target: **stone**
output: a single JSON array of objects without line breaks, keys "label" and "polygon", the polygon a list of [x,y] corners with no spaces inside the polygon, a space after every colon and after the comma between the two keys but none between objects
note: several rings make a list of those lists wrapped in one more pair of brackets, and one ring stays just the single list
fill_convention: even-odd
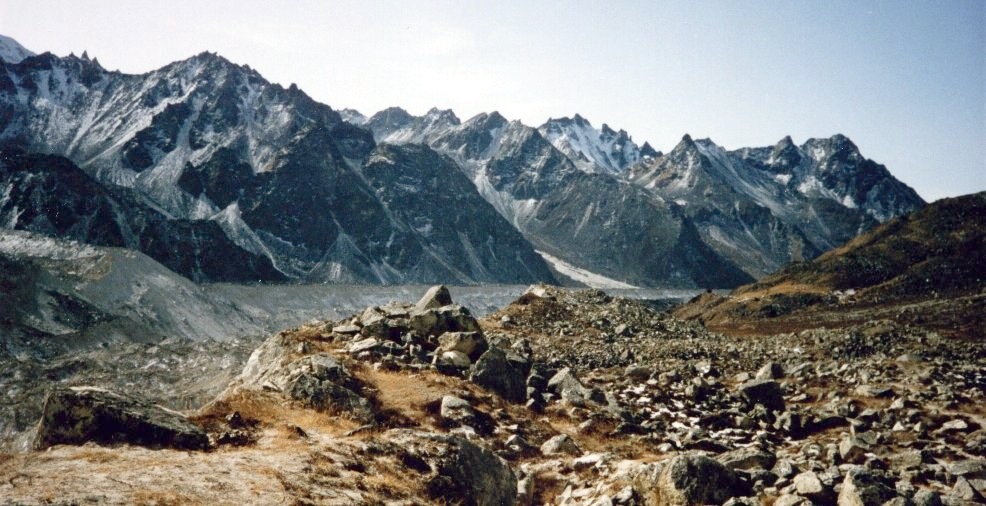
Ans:
[{"label": "stone", "polygon": [[453,304],[452,299],[447,287],[443,285],[439,285],[430,287],[414,307],[414,311],[420,312],[430,309],[434,309]]},{"label": "stone", "polygon": [[852,468],[847,472],[840,491],[837,504],[841,506],[866,506],[876,504],[882,504],[896,497],[896,490],[885,477],[871,470],[857,466]]},{"label": "stone", "polygon": [[637,364],[633,364],[626,368],[624,374],[628,377],[636,381],[645,381],[650,378],[651,372],[650,368],[642,365]]},{"label": "stone", "polygon": [[857,436],[849,435],[840,441],[839,446],[839,454],[844,462],[858,464],[866,460],[866,454],[870,452],[871,446]]},{"label": "stone", "polygon": [[785,402],[783,396],[783,391],[778,383],[772,380],[753,380],[742,384],[739,388],[740,393],[750,405],[760,404],[769,409],[775,411],[784,411],[785,407]]},{"label": "stone", "polygon": [[570,368],[566,367],[560,370],[548,380],[547,389],[564,397],[567,394],[572,397],[577,396],[584,398],[588,397],[587,388],[579,381]]},{"label": "stone", "polygon": [[477,359],[488,347],[486,340],[480,332],[445,332],[438,337],[438,350],[443,352],[450,351],[458,351],[470,357],[470,360]]},{"label": "stone", "polygon": [[936,492],[926,489],[922,489],[917,491],[912,499],[914,506],[942,506],[942,501],[940,495]]},{"label": "stone", "polygon": [[471,362],[466,354],[458,351],[448,351],[444,352],[436,353],[434,363],[438,368],[449,367],[457,369],[467,369],[471,364]]},{"label": "stone", "polygon": [[948,474],[954,477],[964,477],[968,479],[982,479],[986,478],[986,459],[967,459],[954,462],[947,466]]},{"label": "stone", "polygon": [[775,362],[769,362],[760,368],[755,375],[755,380],[766,380],[779,379],[784,377],[784,371],[783,366]]},{"label": "stone", "polygon": [[80,445],[87,442],[93,442],[103,445],[128,444],[153,448],[170,448],[188,450],[206,450],[210,443],[204,431],[192,423],[183,415],[146,401],[100,388],[84,386],[76,387],[59,387],[50,390],[44,402],[33,446],[37,451],[58,444]]},{"label": "stone", "polygon": [[754,469],[771,469],[775,464],[777,459],[774,453],[754,447],[745,447],[729,451],[719,455],[715,458],[725,466],[731,469],[745,470]]},{"label": "stone", "polygon": [[959,477],[956,481],[951,491],[947,497],[951,500],[956,500],[982,504],[982,503],[986,503],[986,500],[967,479],[963,477]]},{"label": "stone", "polygon": [[333,326],[331,332],[339,334],[354,335],[360,332],[360,327],[356,325],[350,324],[342,324],[344,325]]},{"label": "stone", "polygon": [[329,355],[321,353],[301,358],[284,367],[282,375],[273,377],[273,383],[292,399],[300,401],[306,406],[346,416],[364,423],[372,423],[375,419],[375,414],[370,402],[353,390],[358,388],[355,381],[338,361]]},{"label": "stone", "polygon": [[467,498],[466,504],[486,506],[514,505],[518,490],[517,478],[507,463],[493,453],[460,436],[418,431],[411,429],[395,429],[386,433],[390,440],[403,449],[411,459],[423,462],[422,471],[427,474],[413,479],[423,479],[427,496],[435,503],[456,504]]},{"label": "stone", "polygon": [[515,403],[524,402],[527,398],[527,380],[531,365],[529,360],[515,353],[496,347],[491,347],[482,354],[473,366],[470,379],[473,382],[496,393],[508,401]]},{"label": "stone", "polygon": [[371,351],[376,349],[381,344],[380,340],[374,337],[370,337],[357,341],[351,343],[348,348],[349,352],[355,355],[367,351]]},{"label": "stone", "polygon": [[814,471],[805,471],[795,476],[793,480],[793,484],[798,494],[809,499],[814,503],[827,504],[834,502],[835,496],[834,491],[823,483],[820,477]]},{"label": "stone", "polygon": [[806,506],[811,503],[804,497],[798,495],[790,494],[783,494],[774,501],[773,506]]},{"label": "stone", "polygon": [[468,401],[452,395],[444,395],[440,404],[440,415],[442,418],[458,422],[467,421],[473,419],[475,415],[475,411],[471,406]]},{"label": "stone", "polygon": [[751,494],[750,488],[735,471],[706,456],[694,452],[674,457],[664,465],[655,483],[645,489],[638,490],[645,504],[672,506],[699,504],[721,504],[733,497],[744,497]]},{"label": "stone", "polygon": [[548,456],[562,453],[575,456],[582,454],[582,451],[571,437],[566,434],[559,434],[549,439],[542,444],[540,448],[542,454]]},{"label": "stone", "polygon": [[455,305],[449,305],[441,307],[412,312],[407,323],[409,329],[414,331],[421,336],[439,336],[446,332],[482,332],[479,324],[466,308]]}]

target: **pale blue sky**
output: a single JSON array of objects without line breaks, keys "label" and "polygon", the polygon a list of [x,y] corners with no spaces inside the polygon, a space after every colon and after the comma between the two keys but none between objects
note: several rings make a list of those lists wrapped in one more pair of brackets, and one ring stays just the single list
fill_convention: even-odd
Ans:
[{"label": "pale blue sky", "polygon": [[207,49],[256,68],[271,81],[298,85],[316,99],[337,108],[352,107],[368,114],[395,104],[419,115],[433,106],[453,109],[464,119],[479,112],[495,110],[535,126],[549,118],[582,114],[598,127],[604,122],[666,152],[685,134],[710,138],[728,148],[769,145],[789,134],[797,142],[842,132],[854,140],[866,156],[879,161],[928,200],[986,189],[986,1],[655,2],[455,1],[414,2],[136,1],[0,1],[0,31],[36,52],[49,50],[59,55],[86,50],[108,68],[141,73]]}]

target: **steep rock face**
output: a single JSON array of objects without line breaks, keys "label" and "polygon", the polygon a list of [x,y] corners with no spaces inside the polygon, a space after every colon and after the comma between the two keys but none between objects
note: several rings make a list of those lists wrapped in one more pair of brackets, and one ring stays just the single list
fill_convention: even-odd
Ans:
[{"label": "steep rock face", "polygon": [[[522,283],[552,279],[545,265],[525,242],[510,244],[518,253],[498,256],[494,248],[476,247],[469,256],[450,251],[445,259],[427,259],[423,251],[436,244],[408,224],[396,221],[361,172],[376,144],[370,132],[345,121],[329,107],[315,102],[293,85],[287,89],[268,82],[249,67],[236,65],[216,55],[204,53],[140,76],[108,72],[87,56],[59,58],[48,53],[14,64],[0,61],[0,142],[32,151],[64,155],[101,183],[119,185],[172,222],[211,231],[193,250],[218,249],[208,241],[231,242],[245,255],[262,259],[273,267],[262,279],[379,283],[508,281]],[[472,245],[511,234],[508,226],[501,221],[471,221]],[[420,189],[399,185],[389,197],[396,200],[415,194]],[[487,208],[475,216],[489,216],[488,206],[470,189],[469,201]],[[241,280],[220,272],[205,274],[197,279]],[[401,158],[401,162],[420,167],[420,154]],[[428,208],[426,215],[405,218],[409,220],[427,220],[441,210]],[[161,244],[137,231],[132,241]],[[439,179],[453,181],[457,169]],[[536,263],[519,265],[518,257]],[[121,244],[132,247],[125,234]]]},{"label": "steep rock face", "polygon": [[[480,114],[460,124],[415,118],[389,109],[371,117],[367,123],[378,140],[389,142],[423,142],[454,160],[488,202],[539,250],[575,266],[634,285],[732,286],[752,278],[701,243],[696,235],[688,234],[685,219],[663,200],[642,189],[600,171],[589,173],[581,170],[538,131],[517,121],[509,121],[497,112]],[[701,253],[684,257],[677,255],[682,251]]]},{"label": "steep rock face", "polygon": [[28,154],[15,150],[1,150],[0,155],[0,185],[6,189],[0,200],[0,225],[6,228],[31,231],[101,246],[116,246],[142,251],[175,272],[197,281],[216,279],[235,281],[281,281],[285,279],[283,274],[275,269],[268,258],[247,251],[234,244],[214,221],[171,219],[147,204],[132,190],[112,185],[103,185],[91,178],[69,160],[55,156]]},{"label": "steep rock face", "polygon": [[542,258],[532,251],[525,239],[476,192],[474,187],[451,160],[423,146],[415,145],[396,146],[382,145],[374,151],[362,172],[367,183],[381,199],[391,219],[416,232],[422,238],[420,250],[404,250],[403,263],[414,266],[411,271],[440,271],[452,268],[461,270],[463,278],[484,282],[505,282],[518,283],[533,279],[551,279],[551,274]]},{"label": "steep rock face", "polygon": [[772,148],[747,148],[729,152],[707,139],[695,141],[686,135],[670,153],[636,165],[629,173],[630,180],[664,198],[678,203],[695,222],[704,241],[719,253],[741,265],[746,272],[759,276],[774,271],[786,262],[810,259],[873,227],[878,223],[921,207],[924,203],[914,191],[891,176],[884,167],[862,157],[852,142],[839,134],[829,139],[811,139],[798,148],[788,136]]}]

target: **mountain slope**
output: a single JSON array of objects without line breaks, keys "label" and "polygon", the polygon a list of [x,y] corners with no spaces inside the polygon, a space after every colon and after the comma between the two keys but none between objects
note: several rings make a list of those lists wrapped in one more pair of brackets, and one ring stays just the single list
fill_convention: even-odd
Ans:
[{"label": "mountain slope", "polygon": [[[491,281],[524,283],[552,280],[546,265],[525,242],[510,243],[517,255],[481,248],[472,252],[484,269],[473,269],[475,262],[455,265],[436,262],[427,268],[418,268],[422,253],[442,248],[413,227],[396,220],[360,173],[377,145],[369,132],[345,122],[329,107],[316,102],[292,85],[288,89],[268,82],[249,67],[236,65],[214,54],[204,53],[139,76],[108,72],[88,56],[59,58],[47,53],[15,64],[0,62],[0,141],[31,151],[65,155],[102,184],[126,186],[168,220],[182,220],[221,230],[240,249],[269,261],[284,277],[306,281],[393,283],[420,282],[474,283]],[[420,205],[421,220],[452,213],[480,241],[513,233],[508,224],[479,218],[486,215],[468,208],[442,209]],[[395,171],[414,171],[415,157],[403,157]],[[457,169],[441,164],[442,181],[456,177]],[[462,245],[450,258],[473,260]],[[215,281],[230,279],[223,274],[204,276]],[[488,206],[482,199],[471,198],[473,206]],[[418,189],[401,187],[409,195]]]},{"label": "mountain slope", "polygon": [[677,311],[678,316],[701,319],[711,325],[723,328],[737,328],[746,325],[844,325],[867,316],[866,311],[881,310],[897,322],[915,321],[926,325],[933,324],[948,333],[979,332],[984,324],[982,308],[986,297],[986,234],[980,226],[986,221],[986,191],[975,194],[939,200],[914,213],[894,219],[809,262],[794,263],[756,283],[737,288],[727,297],[703,295]]},{"label": "mountain slope", "polygon": [[[461,123],[448,111],[432,110],[424,117],[415,117],[395,107],[372,115],[365,124],[380,142],[424,143],[454,160],[486,200],[539,250],[570,265],[625,283],[642,286],[733,286],[753,279],[702,244],[679,213],[661,199],[640,188],[602,172],[586,172],[550,143],[540,132],[517,121],[509,121],[497,112],[480,114]],[[701,252],[697,255],[679,256],[680,251]]]},{"label": "mountain slope", "polygon": [[274,268],[269,259],[242,249],[228,239],[219,225],[213,221],[170,219],[144,202],[133,191],[123,187],[105,186],[92,179],[70,161],[60,157],[24,153],[17,150],[0,150],[0,186],[6,189],[0,200],[0,226],[11,229],[26,230],[101,246],[124,247],[144,252],[174,271],[196,281],[216,279],[245,282],[268,281],[285,281],[285,276]]},{"label": "mountain slope", "polygon": [[17,63],[26,58],[36,54],[25,48],[12,38],[0,34],[0,60],[1,60],[11,63]]}]

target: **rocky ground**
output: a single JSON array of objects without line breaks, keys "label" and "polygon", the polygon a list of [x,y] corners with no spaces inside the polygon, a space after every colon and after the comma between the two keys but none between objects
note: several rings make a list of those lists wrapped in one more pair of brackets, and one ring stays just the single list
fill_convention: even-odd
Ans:
[{"label": "rocky ground", "polygon": [[610,296],[597,290],[576,291],[536,286],[505,308],[477,321],[440,289],[432,289],[416,305],[398,304],[370,308],[349,318],[304,326],[272,335],[247,360],[243,370],[217,398],[186,416],[140,401],[139,392],[60,388],[49,394],[31,451],[0,455],[0,503],[11,504],[597,504],[981,504],[986,487],[986,351],[979,340],[960,339],[891,319],[869,320],[838,329],[810,329],[768,336],[725,336],[674,317],[649,304]]}]

